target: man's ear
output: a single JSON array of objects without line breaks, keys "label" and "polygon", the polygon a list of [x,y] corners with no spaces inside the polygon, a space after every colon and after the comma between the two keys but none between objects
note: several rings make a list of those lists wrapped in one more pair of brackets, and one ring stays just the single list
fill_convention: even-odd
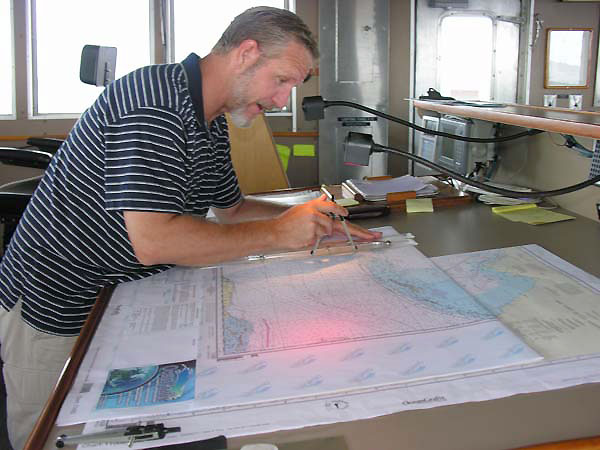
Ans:
[{"label": "man's ear", "polygon": [[248,39],[241,42],[239,46],[234,50],[234,58],[237,68],[242,72],[251,67],[260,59],[261,53],[259,49],[258,44],[255,40]]}]

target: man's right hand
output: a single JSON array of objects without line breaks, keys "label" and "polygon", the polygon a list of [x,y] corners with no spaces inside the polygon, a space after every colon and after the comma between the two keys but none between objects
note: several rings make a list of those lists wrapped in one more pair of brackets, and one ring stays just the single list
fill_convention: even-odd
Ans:
[{"label": "man's right hand", "polygon": [[[319,198],[293,207],[284,212],[274,219],[276,238],[283,248],[294,250],[305,248],[313,245],[318,238],[331,235],[335,229],[342,229],[339,221],[334,220],[330,214],[338,216],[347,216],[348,212],[345,208],[327,199],[324,194]],[[365,240],[372,240],[381,236],[355,225],[348,228],[353,236]]]}]

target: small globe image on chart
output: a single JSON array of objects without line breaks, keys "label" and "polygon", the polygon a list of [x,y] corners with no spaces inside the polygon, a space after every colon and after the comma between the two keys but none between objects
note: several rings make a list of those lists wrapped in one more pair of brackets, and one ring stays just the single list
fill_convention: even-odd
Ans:
[{"label": "small globe image on chart", "polygon": [[103,389],[102,395],[112,395],[117,394],[135,389],[147,383],[155,377],[159,371],[159,365],[152,365],[150,366],[129,368],[125,369],[119,369],[111,370],[106,383]]}]

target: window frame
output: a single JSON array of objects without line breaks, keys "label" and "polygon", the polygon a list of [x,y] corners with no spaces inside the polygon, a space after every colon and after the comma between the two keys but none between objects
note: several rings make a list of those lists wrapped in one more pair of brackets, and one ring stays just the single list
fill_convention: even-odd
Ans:
[{"label": "window frame", "polygon": [[[28,136],[43,136],[64,138],[81,114],[65,113],[52,113],[38,114],[37,108],[34,104],[34,87],[37,91],[33,68],[35,59],[33,53],[35,48],[32,44],[35,20],[32,16],[35,0],[10,0],[11,8],[11,44],[13,59],[13,115],[0,115],[0,135],[8,145],[19,145],[26,140]],[[150,60],[152,64],[166,63],[170,29],[169,24],[163,19],[168,11],[168,7],[171,0],[148,0],[150,27],[149,46],[151,55]],[[292,112],[277,113],[269,113],[268,116],[283,116],[291,118],[291,131],[297,131],[297,96],[295,87],[291,95],[291,106]],[[286,6],[292,11],[296,11],[296,0],[286,0]]]},{"label": "window frame", "polygon": [[[166,63],[174,63],[175,62],[175,26],[174,22],[175,0],[163,0],[161,3],[160,13],[161,21],[161,36],[163,36],[163,41],[162,45]],[[292,132],[297,131],[297,88],[293,86],[287,105],[281,110],[271,110],[264,113],[266,117],[290,117],[292,120]],[[284,9],[296,12],[296,0],[284,0]]]},{"label": "window frame", "polygon": [[467,10],[465,11],[449,11],[441,15],[437,27],[437,31],[438,39],[436,51],[436,85],[441,87],[441,70],[440,66],[442,59],[440,52],[442,45],[442,26],[445,19],[452,17],[467,17],[486,18],[490,20],[492,28],[491,67],[489,93],[490,91],[490,102],[495,99],[497,94],[494,79],[496,71],[497,34],[497,23],[496,16],[487,11]]},{"label": "window frame", "polygon": [[[83,112],[79,113],[39,113],[38,108],[38,89],[37,54],[37,33],[36,4],[37,0],[27,0],[27,68],[28,82],[27,87],[28,93],[27,118],[31,120],[73,119],[78,119]],[[156,59],[155,39],[153,38],[155,25],[153,18],[155,13],[155,1],[151,0],[147,0],[149,9],[149,32],[148,39],[150,55],[150,64],[154,63]]]},{"label": "window frame", "polygon": [[11,112],[8,114],[0,114],[0,120],[15,120],[17,116],[16,87],[16,69],[15,34],[15,25],[14,0],[8,0],[9,10],[10,44],[10,55],[9,59],[12,73],[10,90],[11,98]]}]

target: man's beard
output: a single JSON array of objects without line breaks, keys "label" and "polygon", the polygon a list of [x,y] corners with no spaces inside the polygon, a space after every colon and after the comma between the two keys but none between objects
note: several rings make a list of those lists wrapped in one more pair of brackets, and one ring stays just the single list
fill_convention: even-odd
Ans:
[{"label": "man's beard", "polygon": [[260,60],[251,67],[247,69],[244,73],[240,75],[234,86],[233,95],[234,102],[229,111],[233,123],[236,127],[243,128],[249,128],[255,118],[248,118],[245,114],[249,105],[250,101],[247,94],[253,76],[261,63]]},{"label": "man's beard", "polygon": [[250,118],[246,117],[245,113],[246,107],[240,107],[230,111],[230,116],[233,123],[236,127],[241,128],[249,128],[253,122],[254,118]]}]

